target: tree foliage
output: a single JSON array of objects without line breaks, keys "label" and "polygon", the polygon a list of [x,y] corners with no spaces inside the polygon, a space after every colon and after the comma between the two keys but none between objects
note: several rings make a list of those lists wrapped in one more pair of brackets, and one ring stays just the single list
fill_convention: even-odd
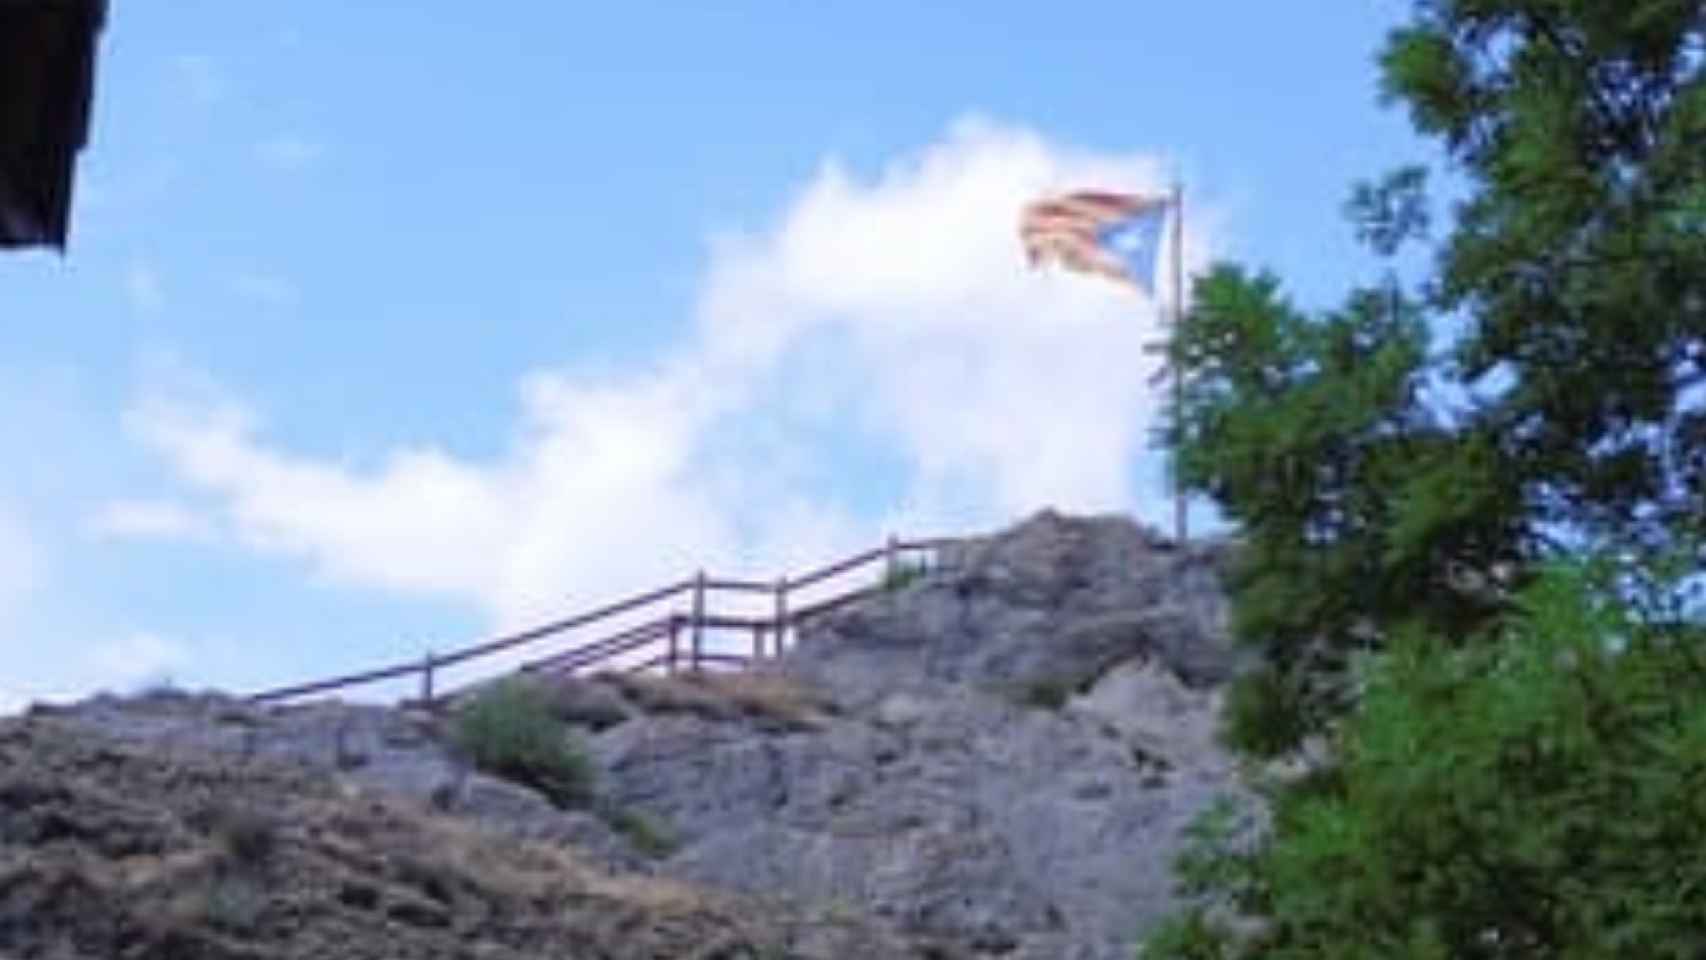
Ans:
[{"label": "tree foliage", "polygon": [[[1626,603],[1601,569],[1576,564],[1549,568],[1517,596],[1517,612],[1499,624],[1497,642],[1459,646],[1442,655],[1434,637],[1406,631],[1370,669],[1360,706],[1344,729],[1335,763],[1301,785],[1275,792],[1270,840],[1258,846],[1237,842],[1237,819],[1224,807],[1203,820],[1180,871],[1188,891],[1213,900],[1173,919],[1144,945],[1146,958],[1414,958],[1695,957],[1706,931],[1706,630],[1697,623],[1655,618]],[[1259,929],[1240,935],[1214,918],[1215,906],[1263,919]]]},{"label": "tree foliage", "polygon": [[1437,309],[1460,312],[1472,327],[1453,355],[1452,375],[1468,384],[1498,370],[1513,386],[1477,416],[1498,437],[1500,458],[1524,474],[1529,509],[1544,519],[1587,526],[1597,534],[1660,542],[1679,524],[1693,525],[1701,512],[1702,413],[1676,410],[1677,394],[1706,382],[1706,154],[1706,8],[1694,0],[1437,0],[1421,4],[1417,21],[1392,35],[1382,59],[1384,93],[1408,108],[1418,130],[1440,137],[1471,182],[1473,190],[1442,253],[1433,299]]},{"label": "tree foliage", "polygon": [[[1340,308],[1309,316],[1288,303],[1273,275],[1222,264],[1197,282],[1193,307],[1171,353],[1189,383],[1168,438],[1187,486],[1211,497],[1240,528],[1250,548],[1233,585],[1236,633],[1270,655],[1265,687],[1305,715],[1290,727],[1301,735],[1329,724],[1349,703],[1344,672],[1356,651],[1377,648],[1400,627],[1420,627],[1450,643],[1507,612],[1509,594],[1564,542],[1664,548],[1706,518],[1706,406],[1681,402],[1706,391],[1706,7],[1669,0],[1422,0],[1411,23],[1392,33],[1381,58],[1383,92],[1442,144],[1470,186],[1427,282],[1411,292],[1392,280],[1351,291]],[[1347,209],[1359,235],[1382,255],[1425,237],[1430,225],[1423,171],[1408,168],[1355,190]],[[1429,341],[1430,320],[1457,319],[1465,332],[1443,352]],[[1284,750],[1290,743],[1234,729],[1235,741]]]},{"label": "tree foliage", "polygon": [[[1281,752],[1343,710],[1348,701],[1343,682],[1352,654],[1372,648],[1391,627],[1415,621],[1450,636],[1472,630],[1502,608],[1502,595],[1465,574],[1528,555],[1520,519],[1520,490],[1483,435],[1445,427],[1422,398],[1427,342],[1419,306],[1392,289],[1358,290],[1342,310],[1307,318],[1279,296],[1277,279],[1222,265],[1198,284],[1196,304],[1175,354],[1190,372],[1178,425],[1178,468],[1187,485],[1207,493],[1240,528],[1245,542],[1233,577],[1234,631],[1266,653],[1267,672],[1247,680],[1234,702],[1251,702],[1252,725],[1235,724],[1238,743],[1265,752]],[[1286,703],[1303,716],[1276,717]]]},{"label": "tree foliage", "polygon": [[[1418,0],[1411,20],[1390,35],[1380,58],[1380,91],[1441,145],[1468,191],[1436,241],[1423,171],[1410,167],[1354,189],[1346,209],[1361,240],[1386,257],[1417,241],[1436,244],[1430,275],[1411,289],[1392,278],[1350,291],[1339,308],[1308,314],[1288,301],[1274,275],[1224,263],[1197,281],[1192,309],[1170,352],[1187,381],[1166,436],[1184,484],[1212,499],[1238,527],[1244,545],[1230,583],[1236,636],[1265,654],[1226,699],[1229,740],[1258,758],[1286,754],[1314,737],[1328,749],[1306,775],[1269,788],[1265,831],[1256,836],[1225,808],[1205,817],[1177,875],[1194,904],[1146,941],[1148,959],[1697,956],[1706,928],[1706,628],[1681,607],[1680,586],[1706,571],[1706,116],[1706,7],[1697,0]],[[1443,320],[1462,330],[1449,344],[1430,339]]]}]

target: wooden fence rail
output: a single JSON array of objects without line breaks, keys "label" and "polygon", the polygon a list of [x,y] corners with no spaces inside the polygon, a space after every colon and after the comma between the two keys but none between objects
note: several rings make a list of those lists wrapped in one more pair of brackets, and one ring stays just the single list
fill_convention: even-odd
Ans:
[{"label": "wooden fence rail", "polygon": [[[709,664],[740,667],[767,656],[765,638],[770,637],[770,656],[783,653],[788,632],[808,620],[881,592],[884,586],[862,586],[797,608],[788,603],[791,594],[849,574],[880,560],[885,562],[885,578],[894,576],[906,554],[932,555],[960,541],[955,538],[932,538],[907,542],[891,536],[886,544],[795,577],[783,576],[772,582],[708,576],[702,571],[690,578],[581,613],[451,651],[376,669],[266,690],[248,697],[254,703],[277,702],[414,675],[420,677],[420,699],[430,704],[438,694],[434,675],[442,669],[545,641],[616,616],[671,601],[685,594],[691,595],[691,613],[672,611],[640,624],[520,664],[520,672],[569,673],[617,666],[616,660],[654,650],[650,656],[622,667],[633,671],[662,669],[671,674],[683,666],[696,671]],[[717,592],[773,595],[773,616],[724,616],[706,609],[711,594]],[[747,631],[753,637],[750,657],[705,650],[704,634],[707,629]],[[681,650],[684,631],[688,649]]]}]

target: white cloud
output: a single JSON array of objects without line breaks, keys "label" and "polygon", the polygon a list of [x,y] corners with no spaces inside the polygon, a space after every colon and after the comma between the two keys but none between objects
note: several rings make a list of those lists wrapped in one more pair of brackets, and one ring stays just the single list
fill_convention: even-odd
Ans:
[{"label": "white cloud", "polygon": [[[320,575],[342,582],[471,600],[504,626],[660,583],[704,563],[716,572],[779,573],[873,544],[890,529],[916,534],[987,529],[1049,504],[1069,511],[1135,510],[1156,523],[1168,515],[1147,433],[1159,400],[1145,383],[1154,363],[1140,348],[1161,334],[1156,304],[1101,280],[1026,271],[1015,235],[1019,208],[1040,193],[1086,185],[1146,191],[1165,188],[1157,157],[1108,155],[1062,147],[1027,131],[968,120],[935,144],[865,180],[828,162],[770,228],[716,238],[691,333],[680,348],[647,369],[623,373],[536,371],[521,382],[522,418],[506,452],[489,462],[464,461],[433,447],[396,448],[372,471],[295,454],[268,441],[254,414],[224,395],[180,391],[172,376],[150,386],[126,419],[134,435],[164,458],[186,485],[214,499],[235,537],[257,550],[301,557]],[[901,466],[900,498],[876,513],[851,503],[857,491],[837,472],[835,445],[854,437]],[[1187,263],[1202,263],[1207,247],[1198,216],[1186,245]]]},{"label": "white cloud", "polygon": [[125,275],[125,292],[133,308],[142,313],[157,313],[164,304],[164,296],[161,282],[157,271],[145,260],[133,260],[127,268]]},{"label": "white cloud", "polygon": [[[395,450],[379,470],[364,475],[265,448],[248,414],[232,405],[186,404],[157,395],[130,413],[131,426],[148,444],[165,454],[186,481],[223,499],[235,535],[255,549],[307,557],[329,578],[407,592],[455,596],[480,602],[500,618],[543,610],[572,583],[590,592],[679,571],[710,547],[723,545],[715,508],[682,477],[696,418],[675,414],[692,409],[691,392],[671,375],[650,382],[575,383],[543,374],[524,385],[525,423],[510,457],[491,465],[465,464],[431,448]],[[680,548],[659,553],[627,549],[666,528]],[[633,529],[624,529],[616,515],[642,509]]]},{"label": "white cloud", "polygon": [[271,137],[258,143],[255,148],[256,156],[262,164],[272,169],[285,172],[303,170],[316,164],[323,159],[327,151],[326,144],[299,135],[286,133]]},{"label": "white cloud", "polygon": [[62,668],[56,682],[43,683],[40,677],[9,686],[0,681],[0,717],[20,713],[33,703],[72,703],[99,692],[132,694],[148,684],[181,681],[194,663],[192,648],[178,641],[149,631],[136,631],[83,650],[81,655],[64,659],[55,665]]},{"label": "white cloud", "polygon": [[98,538],[153,538],[204,541],[213,539],[213,527],[206,516],[179,502],[158,500],[121,500],[107,503],[87,521],[86,530]]}]

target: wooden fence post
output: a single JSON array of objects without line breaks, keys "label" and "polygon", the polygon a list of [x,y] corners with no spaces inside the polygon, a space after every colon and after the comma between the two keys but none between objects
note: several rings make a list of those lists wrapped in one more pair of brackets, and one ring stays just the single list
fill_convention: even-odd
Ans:
[{"label": "wooden fence post", "polygon": [[691,637],[690,669],[695,672],[699,671],[703,642],[703,623],[705,615],[706,593],[706,573],[701,569],[696,575],[694,587],[692,632]]},{"label": "wooden fence post", "polygon": [[775,633],[774,648],[778,658],[784,651],[787,626],[787,593],[789,588],[787,575],[778,578],[775,590]]},{"label": "wooden fence post", "polygon": [[678,659],[679,659],[678,644],[680,620],[679,615],[672,613],[669,618],[668,637],[668,657],[665,670],[667,676],[674,676],[677,671]]},{"label": "wooden fence post", "polygon": [[894,583],[899,571],[899,544],[898,537],[892,534],[888,538],[885,548],[885,585]]},{"label": "wooden fence post", "polygon": [[432,702],[434,693],[433,687],[434,653],[429,649],[425,655],[422,673],[421,698],[423,705],[430,706]]}]

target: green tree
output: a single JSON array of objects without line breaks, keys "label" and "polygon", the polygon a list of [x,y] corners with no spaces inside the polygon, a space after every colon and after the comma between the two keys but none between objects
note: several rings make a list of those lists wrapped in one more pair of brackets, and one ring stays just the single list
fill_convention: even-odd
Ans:
[{"label": "green tree", "polygon": [[1407,107],[1418,130],[1441,138],[1474,189],[1442,254],[1433,305],[1465,315],[1472,329],[1454,353],[1451,374],[1465,384],[1502,370],[1515,385],[1477,412],[1477,424],[1498,440],[1500,460],[1524,475],[1526,505],[1537,518],[1583,526],[1595,535],[1664,544],[1679,526],[1695,527],[1703,507],[1700,468],[1706,449],[1706,413],[1677,410],[1678,393],[1706,382],[1706,83],[1706,9],[1696,0],[1438,0],[1421,4],[1416,22],[1392,35],[1382,59],[1384,92]]},{"label": "green tree", "polygon": [[[1189,383],[1168,436],[1186,485],[1211,497],[1240,528],[1248,546],[1232,583],[1236,633],[1267,653],[1268,670],[1242,687],[1236,743],[1275,753],[1332,724],[1355,698],[1347,670],[1357,651],[1377,649],[1400,630],[1416,628],[1453,645],[1508,612],[1509,596],[1566,541],[1658,550],[1699,529],[1706,514],[1706,410],[1679,402],[1706,379],[1706,7],[1693,0],[1421,0],[1411,21],[1390,36],[1380,60],[1382,93],[1409,110],[1417,129],[1438,139],[1469,188],[1425,284],[1407,291],[1393,279],[1351,292],[1340,309],[1309,317],[1285,300],[1276,277],[1224,264],[1196,283],[1194,306],[1171,354]],[[1429,224],[1422,171],[1409,169],[1357,189],[1348,208],[1360,236],[1383,255],[1424,237]],[[1429,320],[1455,317],[1465,332],[1444,351],[1429,344]]]},{"label": "green tree", "polygon": [[[1402,633],[1367,674],[1365,695],[1344,728],[1336,765],[1274,795],[1272,834],[1264,844],[1238,843],[1237,818],[1224,807],[1203,820],[1180,872],[1188,890],[1212,901],[1173,918],[1144,945],[1149,960],[1290,960],[1294,958],[1503,958],[1696,957],[1706,931],[1706,627],[1641,611],[1627,603],[1603,566],[1551,566],[1515,598],[1518,612],[1498,625],[1498,642],[1459,646],[1442,655],[1436,637]],[[1261,920],[1240,934],[1216,915],[1217,906]],[[1655,600],[1674,594],[1672,582],[1660,577]]]},{"label": "green tree", "polygon": [[[1679,588],[1706,563],[1706,70],[1706,7],[1697,0],[1418,0],[1412,19],[1389,37],[1380,59],[1381,91],[1439,143],[1467,187],[1423,283],[1407,290],[1392,277],[1350,292],[1341,307],[1310,316],[1287,301],[1275,276],[1223,264],[1196,283],[1194,306],[1170,354],[1188,382],[1167,436],[1185,484],[1215,500],[1246,542],[1231,580],[1235,633],[1266,656],[1229,696],[1225,725],[1233,744],[1257,755],[1282,755],[1316,734],[1330,749],[1307,775],[1270,786],[1262,832],[1223,809],[1205,817],[1178,873],[1198,905],[1158,929],[1143,948],[1148,959],[1697,956],[1706,937],[1706,629],[1680,607]],[[1355,189],[1348,210],[1360,237],[1383,256],[1430,237],[1424,173],[1411,168]],[[1430,343],[1430,325],[1448,318],[1463,330],[1450,344]]]},{"label": "green tree", "polygon": [[1502,609],[1504,595],[1469,574],[1524,560],[1537,550],[1524,535],[1517,477],[1500,469],[1496,449],[1480,433],[1447,427],[1423,397],[1426,338],[1420,307],[1392,289],[1357,290],[1343,310],[1307,318],[1280,297],[1276,278],[1222,265],[1196,285],[1196,301],[1176,356],[1188,369],[1177,464],[1187,484],[1210,495],[1239,527],[1244,541],[1232,579],[1234,632],[1265,652],[1266,671],[1245,679],[1233,695],[1234,741],[1261,754],[1282,752],[1344,711],[1350,700],[1348,668],[1355,652],[1377,648],[1382,637],[1401,624],[1416,623],[1452,636],[1469,632]]}]

